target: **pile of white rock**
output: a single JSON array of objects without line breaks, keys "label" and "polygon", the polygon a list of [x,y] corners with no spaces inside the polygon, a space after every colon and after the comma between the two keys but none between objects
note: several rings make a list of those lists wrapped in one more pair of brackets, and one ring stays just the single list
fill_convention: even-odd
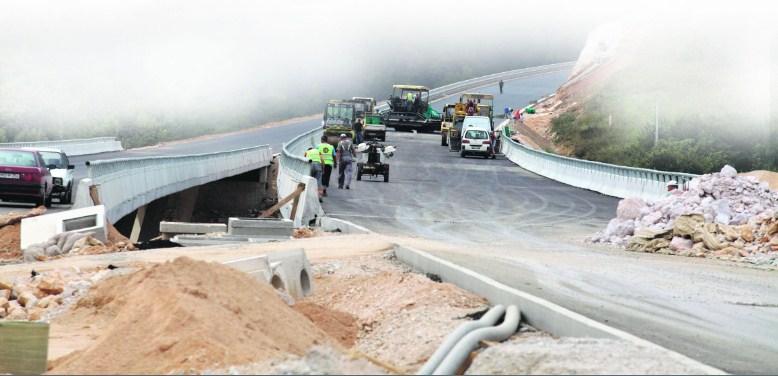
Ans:
[{"label": "pile of white rock", "polygon": [[771,190],[768,185],[751,176],[738,176],[734,167],[726,166],[719,173],[707,174],[694,179],[689,184],[688,190],[675,192],[655,202],[648,202],[635,198],[624,199],[618,204],[617,217],[611,220],[606,229],[591,237],[592,242],[616,244],[632,251],[652,252],[702,257],[712,257],[750,262],[757,264],[770,264],[778,266],[778,192]]}]

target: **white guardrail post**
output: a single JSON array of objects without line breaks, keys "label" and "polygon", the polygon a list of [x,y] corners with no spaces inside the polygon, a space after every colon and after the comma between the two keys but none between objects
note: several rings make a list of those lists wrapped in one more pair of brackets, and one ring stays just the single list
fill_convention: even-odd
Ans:
[{"label": "white guardrail post", "polygon": [[89,193],[89,186],[97,184],[101,201],[105,205],[108,219],[114,222],[138,208],[160,198],[192,187],[270,165],[272,157],[269,144],[255,147],[219,152],[190,155],[111,159],[87,162],[88,168],[88,177],[79,183],[74,208],[91,206],[92,202]]},{"label": "white guardrail post", "polygon": [[62,140],[27,142],[0,143],[0,148],[19,148],[26,147],[37,148],[48,148],[59,149],[69,156],[87,155],[108,152],[120,151],[124,149],[119,141],[114,137],[99,137],[97,138]]},{"label": "white guardrail post", "polygon": [[[681,187],[699,175],[675,172],[670,172],[628,167],[566,157],[531,148],[515,141],[509,137],[502,131],[501,150],[510,161],[531,172],[560,182],[565,184],[598,192],[607,195],[621,198],[630,197],[639,197],[646,200],[654,200],[664,197],[666,193],[666,183],[671,180],[677,181]],[[502,128],[511,120],[505,120],[498,128]]]}]

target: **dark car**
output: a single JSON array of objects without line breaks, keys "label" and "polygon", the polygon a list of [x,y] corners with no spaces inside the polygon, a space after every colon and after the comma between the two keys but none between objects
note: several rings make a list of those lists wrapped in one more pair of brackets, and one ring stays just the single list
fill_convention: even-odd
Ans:
[{"label": "dark car", "polygon": [[53,168],[54,166],[46,166],[39,152],[30,150],[10,149],[0,149],[0,198],[4,201],[26,201],[33,202],[37,205],[51,206],[53,183],[49,167]]}]

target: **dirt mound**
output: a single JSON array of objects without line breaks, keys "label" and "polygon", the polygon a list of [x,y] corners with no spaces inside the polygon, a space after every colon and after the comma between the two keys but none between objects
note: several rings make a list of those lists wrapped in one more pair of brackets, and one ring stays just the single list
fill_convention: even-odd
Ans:
[{"label": "dirt mound", "polygon": [[0,260],[18,259],[22,256],[20,245],[20,235],[21,225],[17,223],[18,224],[8,225],[0,227]]},{"label": "dirt mound", "polygon": [[21,227],[20,223],[22,219],[30,217],[42,215],[46,212],[46,207],[40,206],[23,213],[11,212],[0,216],[0,260],[18,259],[22,256],[20,244],[20,233]]},{"label": "dirt mound", "polygon": [[179,257],[173,261],[146,267],[134,273],[109,279],[98,284],[77,304],[76,308],[62,317],[65,323],[70,315],[73,323],[84,323],[83,319],[88,318],[90,323],[105,323],[105,327],[96,341],[86,348],[55,361],[51,368],[51,373],[173,373],[192,372],[210,367],[250,363],[291,354],[302,355],[313,345],[328,342],[326,335],[305,317],[291,308],[279,298],[272,288],[226,266]]},{"label": "dirt mound", "polygon": [[347,313],[328,309],[317,304],[306,302],[302,302],[294,305],[294,309],[304,315],[314,323],[321,329],[346,347],[351,347],[355,344],[359,330],[359,326],[355,317]]}]

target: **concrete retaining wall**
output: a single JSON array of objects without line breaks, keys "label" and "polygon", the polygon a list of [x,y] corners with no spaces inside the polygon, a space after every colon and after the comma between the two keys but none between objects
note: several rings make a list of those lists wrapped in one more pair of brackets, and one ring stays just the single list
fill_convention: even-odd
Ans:
[{"label": "concrete retaining wall", "polygon": [[321,218],[324,214],[318,199],[318,184],[310,175],[310,163],[303,157],[306,150],[310,147],[317,145],[323,132],[320,127],[301,134],[283,145],[283,150],[279,157],[279,168],[277,182],[279,200],[295,191],[301,182],[306,186],[299,202],[295,218],[291,218],[292,202],[285,205],[280,209],[283,218],[292,219],[295,227],[305,226],[317,218]]},{"label": "concrete retaining wall", "polygon": [[70,156],[84,155],[118,151],[124,150],[121,144],[115,137],[100,137],[98,138],[63,140],[28,142],[0,143],[0,148],[13,148],[28,147],[51,148],[59,149]]}]

